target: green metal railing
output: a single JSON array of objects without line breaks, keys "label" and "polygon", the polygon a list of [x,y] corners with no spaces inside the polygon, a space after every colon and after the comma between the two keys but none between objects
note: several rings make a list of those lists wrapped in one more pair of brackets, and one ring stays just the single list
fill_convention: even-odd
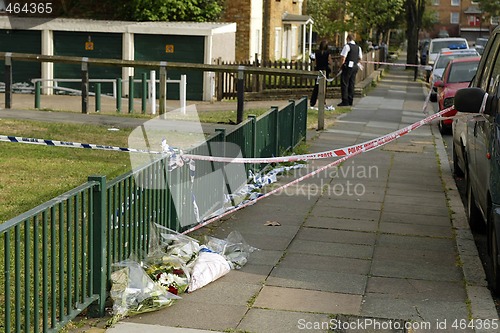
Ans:
[{"label": "green metal railing", "polygon": [[[196,161],[195,175],[186,165],[169,171],[167,159],[159,158],[141,168],[123,175],[107,183],[104,176],[90,176],[88,182],[0,225],[0,248],[3,252],[0,261],[5,273],[0,276],[0,284],[3,288],[0,298],[0,332],[55,332],[86,309],[92,314],[98,316],[104,315],[109,279],[113,263],[135,256],[139,258],[148,252],[150,223],[155,222],[179,231],[187,229],[186,222],[192,225],[197,223],[193,201],[195,195],[200,217],[205,217],[224,205],[225,183],[235,181],[234,176],[223,163]],[[307,114],[307,99],[303,98],[296,103],[291,101],[284,109],[273,108],[259,118],[251,117],[227,133],[221,130],[187,153],[220,156],[232,155],[223,143],[230,143],[240,148],[243,157],[266,157],[277,156],[305,138]],[[248,165],[245,170],[260,170],[260,165]],[[211,175],[218,173],[226,178],[223,182]],[[175,205],[176,200],[183,204]]]}]

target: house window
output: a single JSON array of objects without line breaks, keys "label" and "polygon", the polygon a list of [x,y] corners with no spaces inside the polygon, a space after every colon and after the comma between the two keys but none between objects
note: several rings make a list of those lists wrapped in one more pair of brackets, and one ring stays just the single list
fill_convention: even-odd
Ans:
[{"label": "house window", "polygon": [[458,24],[459,22],[459,13],[453,13],[453,11],[450,15],[450,23],[453,24]]},{"label": "house window", "polygon": [[451,6],[459,6],[460,4],[460,0],[451,0]]},{"label": "house window", "polygon": [[432,0],[432,5],[437,6],[441,5],[440,4],[440,0]]}]

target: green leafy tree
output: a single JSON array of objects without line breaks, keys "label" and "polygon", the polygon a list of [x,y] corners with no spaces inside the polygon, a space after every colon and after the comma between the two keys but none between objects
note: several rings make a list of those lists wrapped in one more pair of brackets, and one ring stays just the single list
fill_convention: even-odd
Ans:
[{"label": "green leafy tree", "polygon": [[189,21],[194,22],[215,21],[219,18],[223,8],[224,0],[127,0],[123,1],[109,0],[60,0],[56,7],[57,7],[62,16],[77,18],[87,18],[117,20],[144,21]]},{"label": "green leafy tree", "polygon": [[500,0],[476,0],[480,2],[479,3],[480,8],[485,12],[489,13],[492,16],[500,16]]},{"label": "green leafy tree", "polygon": [[377,41],[381,41],[384,35],[387,36],[387,32],[391,29],[399,27],[403,22],[404,0],[349,0],[349,12],[353,13],[353,19],[357,28],[356,31],[362,35],[363,39],[370,39],[373,31],[376,35]]},{"label": "green leafy tree", "polygon": [[308,0],[306,8],[307,12],[314,20],[314,30],[321,36],[331,38],[340,32],[349,30],[353,27],[349,20],[344,20],[345,14],[347,10],[347,5],[345,1],[331,0]]},{"label": "green leafy tree", "polygon": [[374,29],[377,34],[386,34],[388,30],[398,27],[402,24],[402,20],[404,8],[404,0],[351,0],[347,1],[329,0],[307,0],[307,13],[313,17],[314,21],[314,29],[320,36],[331,37],[339,33],[346,31],[350,31],[358,33],[365,39],[369,38],[370,31]]}]

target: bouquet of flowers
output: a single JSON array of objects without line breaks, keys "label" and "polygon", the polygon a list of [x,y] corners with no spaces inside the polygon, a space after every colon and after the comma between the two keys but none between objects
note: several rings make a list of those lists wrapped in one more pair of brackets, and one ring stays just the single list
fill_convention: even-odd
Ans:
[{"label": "bouquet of flowers", "polygon": [[167,291],[175,295],[181,294],[185,292],[189,283],[189,272],[187,268],[179,258],[173,256],[163,255],[165,256],[148,257],[143,265],[144,270],[151,279]]},{"label": "bouquet of flowers", "polygon": [[113,316],[107,324],[111,326],[122,318],[140,313],[155,311],[161,308],[169,306],[173,304],[174,300],[181,298],[163,288],[152,280],[144,271],[140,264],[131,260],[126,260],[113,265],[117,268],[111,275],[112,286],[110,293],[113,300]]}]

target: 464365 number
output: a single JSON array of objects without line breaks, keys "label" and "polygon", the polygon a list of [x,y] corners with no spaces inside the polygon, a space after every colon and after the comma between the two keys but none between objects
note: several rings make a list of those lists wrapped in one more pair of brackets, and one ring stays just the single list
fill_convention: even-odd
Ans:
[{"label": "464365 number", "polygon": [[52,2],[41,3],[29,2],[9,2],[4,11],[9,14],[51,14],[53,10],[52,6]]}]

